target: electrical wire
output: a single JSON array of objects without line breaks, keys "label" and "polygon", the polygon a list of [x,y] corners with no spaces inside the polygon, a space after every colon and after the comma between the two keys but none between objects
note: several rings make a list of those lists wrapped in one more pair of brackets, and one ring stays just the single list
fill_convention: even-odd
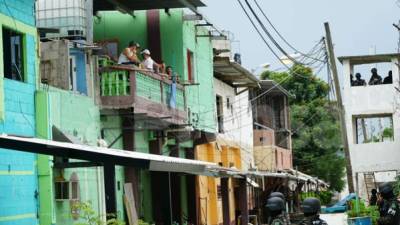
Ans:
[{"label": "electrical wire", "polygon": [[266,14],[262,9],[257,0],[254,0],[255,3],[257,7],[260,11],[264,17],[273,29],[282,40],[292,49],[296,52],[300,54],[304,57],[319,61],[323,61],[321,60],[313,57],[300,51],[288,42],[287,39],[285,39],[273,24]]}]

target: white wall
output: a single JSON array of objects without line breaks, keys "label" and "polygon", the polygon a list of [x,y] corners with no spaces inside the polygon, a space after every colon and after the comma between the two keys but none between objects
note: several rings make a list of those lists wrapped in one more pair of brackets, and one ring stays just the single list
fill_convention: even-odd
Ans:
[{"label": "white wall", "polygon": [[[394,87],[399,87],[399,71],[396,65],[397,60],[393,59],[392,63],[393,79],[393,84],[351,87],[350,82],[350,74],[355,74],[349,60],[343,62],[344,69],[343,100],[345,111],[346,126],[348,134],[349,145],[351,161],[354,175],[358,172],[369,172],[389,170],[400,170],[400,117],[399,112],[400,106],[399,93]],[[364,115],[378,115],[393,114],[394,141],[377,143],[356,144],[356,135],[355,116]],[[360,179],[360,188],[364,187],[363,181]],[[382,70],[381,76],[385,76]]]},{"label": "white wall", "polygon": [[[214,86],[215,94],[221,96],[223,100],[224,129],[225,132],[223,134],[219,134],[219,136],[226,140],[228,140],[237,144],[241,147],[242,169],[247,170],[253,163],[253,123],[252,112],[249,101],[249,95],[248,91],[247,91],[237,96],[236,97],[234,88],[219,80],[214,77]],[[232,104],[232,108],[227,108],[227,97],[229,97]]]}]

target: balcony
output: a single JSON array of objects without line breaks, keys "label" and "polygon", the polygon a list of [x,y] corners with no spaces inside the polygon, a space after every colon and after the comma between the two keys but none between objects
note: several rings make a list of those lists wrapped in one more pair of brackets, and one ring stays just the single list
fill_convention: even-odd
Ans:
[{"label": "balcony", "polygon": [[129,66],[109,66],[101,68],[99,72],[100,76],[100,93],[101,105],[103,109],[133,109],[135,114],[143,114],[151,118],[158,118],[166,120],[174,124],[185,124],[187,119],[185,93],[184,87],[176,83],[176,94],[174,98],[171,94],[172,90],[172,82],[169,80],[157,74],[144,70],[137,69]]}]

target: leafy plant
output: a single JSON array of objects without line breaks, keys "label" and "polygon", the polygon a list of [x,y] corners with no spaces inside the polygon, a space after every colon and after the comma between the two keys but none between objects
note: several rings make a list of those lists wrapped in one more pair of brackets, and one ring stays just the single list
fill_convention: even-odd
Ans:
[{"label": "leafy plant", "polygon": [[400,176],[397,176],[395,182],[393,184],[394,192],[396,196],[399,196],[400,194]]},{"label": "leafy plant", "polygon": [[383,131],[382,137],[383,136],[385,138],[393,138],[393,128],[385,128]]},{"label": "leafy plant", "polygon": [[121,221],[117,219],[116,215],[108,215],[109,220],[108,218],[105,222],[100,215],[97,215],[95,209],[94,211],[90,202],[78,202],[73,205],[73,211],[78,211],[80,216],[80,221],[74,224],[77,225],[125,225],[125,222]]},{"label": "leafy plant", "polygon": [[349,206],[348,209],[347,214],[349,218],[362,217],[370,217],[372,220],[373,225],[377,225],[377,221],[380,215],[379,214],[378,207],[376,206],[369,206],[367,207],[363,201],[359,200],[358,201],[358,207],[357,204],[357,200],[353,200],[349,202]]},{"label": "leafy plant", "polygon": [[330,204],[333,196],[333,193],[330,191],[322,191],[317,193],[315,192],[306,192],[301,194],[301,199],[302,201],[307,198],[309,197],[313,197],[318,198],[321,202],[322,205],[326,205]]}]

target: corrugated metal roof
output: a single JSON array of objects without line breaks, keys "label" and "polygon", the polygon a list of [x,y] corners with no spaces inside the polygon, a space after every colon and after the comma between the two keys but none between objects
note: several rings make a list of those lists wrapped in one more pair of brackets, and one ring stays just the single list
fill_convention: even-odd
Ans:
[{"label": "corrugated metal roof", "polygon": [[229,57],[214,57],[214,77],[234,87],[258,87],[258,79],[249,71],[238,63],[230,61]]},{"label": "corrugated metal roof", "polygon": [[0,148],[2,148],[19,151],[64,157],[85,160],[93,162],[106,163],[112,163],[116,165],[147,168],[147,169],[155,171],[163,171],[189,173],[195,174],[204,173],[209,169],[218,167],[215,163],[164,156],[151,154],[113,149],[66,143],[40,139],[36,138],[17,137],[4,135],[0,135]]}]

